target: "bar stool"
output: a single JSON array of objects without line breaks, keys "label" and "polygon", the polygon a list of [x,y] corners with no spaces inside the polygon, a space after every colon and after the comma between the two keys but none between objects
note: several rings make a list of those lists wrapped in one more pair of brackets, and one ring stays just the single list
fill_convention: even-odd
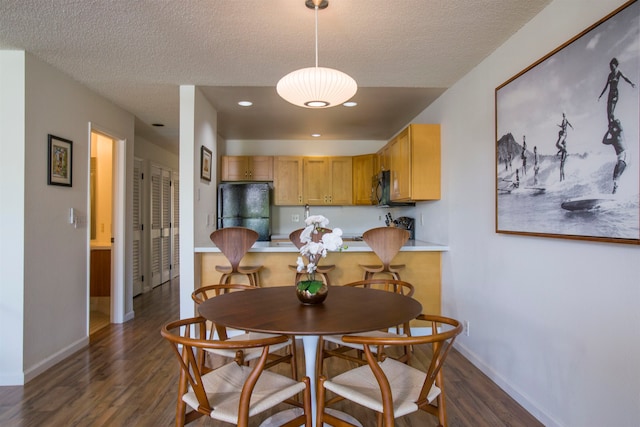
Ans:
[{"label": "bar stool", "polygon": [[239,266],[240,261],[257,240],[259,235],[256,231],[242,227],[227,227],[215,231],[210,235],[210,239],[220,250],[231,264],[231,266],[226,266],[216,265],[215,270],[222,273],[219,284],[229,284],[233,275],[244,275],[248,277],[249,283],[253,286],[259,286],[259,279],[258,272],[262,269],[263,265],[253,266]]},{"label": "bar stool", "polygon": [[[335,265],[318,265],[315,273],[322,276],[326,284],[329,286],[331,285],[328,273],[335,269]],[[304,244],[300,240],[300,235],[304,229],[297,229],[290,233],[289,238],[299,250]],[[312,240],[316,242],[320,241],[323,235],[332,232],[332,230],[324,228],[316,234],[312,234]],[[305,273],[303,272],[297,272],[297,265],[289,265],[289,268],[296,271],[295,283],[297,283],[300,279]]]},{"label": "bar stool", "polygon": [[397,254],[409,238],[409,233],[407,230],[394,227],[379,227],[368,230],[364,232],[362,238],[367,243],[382,262],[382,265],[360,265],[364,270],[364,280],[372,279],[376,273],[385,273],[390,274],[395,280],[401,280],[399,270],[403,269],[406,265],[390,265],[391,261]]}]

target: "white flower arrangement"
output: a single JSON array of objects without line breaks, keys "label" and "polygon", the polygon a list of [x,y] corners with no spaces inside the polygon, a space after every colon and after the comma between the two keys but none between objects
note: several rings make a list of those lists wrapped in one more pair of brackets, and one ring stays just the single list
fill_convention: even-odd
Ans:
[{"label": "white flower arrangement", "polygon": [[[320,233],[329,224],[329,220],[325,217],[321,215],[311,215],[305,221],[306,228],[300,233],[300,241],[304,244],[300,249],[301,256],[297,258],[297,271],[300,272],[306,271],[309,281],[315,281],[315,274],[320,258],[326,257],[328,251],[340,251],[347,248],[343,244],[341,228],[335,228],[329,233],[323,234],[321,239],[314,239],[314,234]],[[308,261],[306,267],[303,259],[303,255]]]}]

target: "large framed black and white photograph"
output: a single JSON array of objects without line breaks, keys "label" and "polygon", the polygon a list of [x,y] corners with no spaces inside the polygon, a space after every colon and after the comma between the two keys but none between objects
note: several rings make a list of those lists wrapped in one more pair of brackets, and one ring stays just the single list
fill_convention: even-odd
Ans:
[{"label": "large framed black and white photograph", "polygon": [[47,181],[48,185],[54,185],[72,187],[72,141],[49,134],[48,135],[48,168]]},{"label": "large framed black and white photograph", "polygon": [[640,4],[636,1],[630,1],[495,89],[496,125],[496,232],[587,240],[640,244],[640,139],[639,135],[640,101]]}]

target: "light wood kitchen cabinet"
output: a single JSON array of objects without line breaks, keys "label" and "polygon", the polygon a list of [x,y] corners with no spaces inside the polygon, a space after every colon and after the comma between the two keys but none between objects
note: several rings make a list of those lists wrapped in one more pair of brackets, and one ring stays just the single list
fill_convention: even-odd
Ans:
[{"label": "light wood kitchen cabinet", "polygon": [[390,143],[379,150],[376,154],[376,172],[385,171],[390,170]]},{"label": "light wood kitchen cabinet", "polygon": [[441,196],[440,174],[441,170],[440,162],[441,158],[440,149],[440,126],[436,124],[412,124],[400,132],[388,145],[391,176],[390,196],[392,201],[407,201],[438,200]]},{"label": "light wood kitchen cabinet", "polygon": [[366,154],[368,155],[353,156],[353,203],[356,205],[371,205],[372,177],[377,172],[376,165],[377,154]]},{"label": "light wood kitchen cabinet", "polygon": [[303,198],[304,202],[313,205],[349,205],[353,204],[352,173],[352,157],[348,156],[340,156],[338,157],[305,157],[303,165]]},{"label": "light wood kitchen cabinet", "polygon": [[223,156],[221,168],[221,181],[273,181],[273,156]]},{"label": "light wood kitchen cabinet", "polygon": [[274,205],[303,205],[303,157],[291,156],[276,156],[274,159]]}]

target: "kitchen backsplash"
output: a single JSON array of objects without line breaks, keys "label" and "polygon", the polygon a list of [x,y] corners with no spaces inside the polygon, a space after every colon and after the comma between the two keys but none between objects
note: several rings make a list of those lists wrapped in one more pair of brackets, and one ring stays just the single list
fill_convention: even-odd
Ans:
[{"label": "kitchen backsplash", "polygon": [[[365,231],[371,228],[385,226],[385,217],[387,213],[391,213],[394,218],[410,214],[408,208],[381,208],[370,206],[311,206],[310,211],[311,215],[322,214],[330,220],[329,228],[337,227],[341,228],[346,235],[360,235]],[[272,235],[286,235],[296,229],[304,226],[304,206],[272,206]],[[298,215],[299,222],[293,222],[291,218]]]}]

